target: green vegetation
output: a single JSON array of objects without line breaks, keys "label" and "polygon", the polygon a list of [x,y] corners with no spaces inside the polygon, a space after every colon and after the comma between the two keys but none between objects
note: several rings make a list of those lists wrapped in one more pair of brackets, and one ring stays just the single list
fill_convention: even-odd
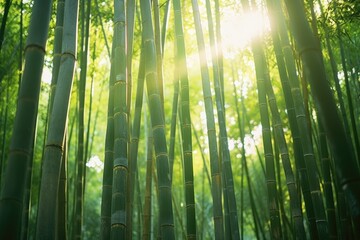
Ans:
[{"label": "green vegetation", "polygon": [[0,6],[0,239],[276,239],[360,239],[360,32],[360,6],[357,1],[333,0],[304,1],[298,0],[214,0],[116,0],[112,1],[68,0],[5,0]]}]

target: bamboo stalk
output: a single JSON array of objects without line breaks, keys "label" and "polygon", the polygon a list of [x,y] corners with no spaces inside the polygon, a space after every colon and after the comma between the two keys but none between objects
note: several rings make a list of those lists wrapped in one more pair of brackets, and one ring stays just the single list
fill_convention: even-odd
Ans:
[{"label": "bamboo stalk", "polygon": [[171,182],[169,168],[169,159],[167,149],[167,143],[165,134],[164,111],[161,101],[160,90],[158,84],[156,53],[154,39],[154,33],[151,14],[150,0],[141,0],[140,3],[143,31],[143,39],[146,62],[145,67],[145,72],[147,87],[152,128],[154,140],[155,153],[156,157],[158,182],[159,198],[158,197],[159,205],[159,222],[161,238],[170,240],[175,238],[174,231],[174,225],[172,205],[172,200]]},{"label": "bamboo stalk", "polygon": [[213,104],[210,82],[209,70],[208,70],[204,39],[203,32],[201,24],[199,11],[198,6],[196,0],[192,2],[193,8],[193,12],[196,34],[201,70],[202,83],[203,95],[205,105],[206,119],[208,140],[209,144],[212,184],[213,210],[213,216],[215,235],[215,239],[224,239],[224,226],[222,201],[221,180],[220,166],[218,152],[216,131],[215,124]]},{"label": "bamboo stalk", "polygon": [[33,146],[40,88],[41,76],[43,65],[50,18],[52,1],[50,0],[36,0],[33,5],[31,18],[28,33],[28,37],[25,52],[25,63],[23,77],[19,91],[18,104],[13,129],[13,133],[3,187],[1,192],[0,201],[0,237],[5,239],[8,238],[18,238],[21,231],[21,221],[23,206],[22,202],[24,196],[27,168],[29,161],[32,161],[31,156],[31,150]]},{"label": "bamboo stalk", "polygon": [[[111,64],[109,83],[108,108],[107,125],[105,141],[105,154],[104,161],[103,184],[102,189],[101,212],[101,221],[100,236],[102,240],[110,239],[111,223],[111,205],[112,185],[113,171],[112,171],[114,155],[114,119],[113,112],[114,104],[113,100],[114,88],[114,64]],[[111,60],[113,63],[113,58]]]},{"label": "bamboo stalk", "polygon": [[46,144],[42,170],[39,205],[37,220],[37,239],[54,239],[57,231],[57,202],[59,189],[59,185],[65,137],[71,92],[75,69],[77,37],[78,0],[66,1],[64,13],[64,27],[62,53],[61,62],[57,86],[55,94],[52,112],[50,116],[49,129]]},{"label": "bamboo stalk", "polygon": [[[354,152],[351,151],[350,143],[348,143],[344,128],[337,111],[336,105],[330,88],[326,78],[325,69],[321,59],[321,54],[318,49],[313,35],[308,24],[301,1],[285,1],[289,16],[290,23],[297,43],[297,49],[300,54],[301,59],[304,66],[306,76],[310,83],[314,100],[327,136],[330,144],[334,152],[334,158],[337,166],[336,171],[340,183],[340,187],[343,188],[347,201],[348,206],[352,215],[354,227],[356,230],[356,237],[360,237],[360,173]],[[327,226],[319,222],[318,227],[319,237],[328,235]],[[315,215],[320,215],[318,210],[321,210],[321,215],[324,207],[316,206]],[[323,219],[322,216],[319,220]]]},{"label": "bamboo stalk", "polygon": [[121,0],[115,0],[114,3],[114,62],[113,60],[114,68],[114,106],[113,110],[114,116],[114,151],[113,174],[113,178],[111,216],[111,239],[126,238],[128,229],[127,220],[129,216],[128,209],[128,193],[128,175],[129,171],[128,166],[128,137],[129,126],[127,98],[128,90],[126,69],[127,71],[126,44],[127,40],[126,35],[126,28],[125,1]]},{"label": "bamboo stalk", "polygon": [[180,105],[179,107],[181,131],[182,149],[182,155],[184,172],[185,192],[186,214],[186,221],[187,239],[196,239],[196,222],[195,203],[194,190],[193,167],[192,146],[191,131],[192,133],[190,113],[189,90],[189,86],[188,73],[186,59],[185,44],[182,19],[181,5],[179,0],[174,0],[173,3],[174,11],[176,43],[175,47],[176,51],[175,56],[175,71],[177,72],[180,82]]}]

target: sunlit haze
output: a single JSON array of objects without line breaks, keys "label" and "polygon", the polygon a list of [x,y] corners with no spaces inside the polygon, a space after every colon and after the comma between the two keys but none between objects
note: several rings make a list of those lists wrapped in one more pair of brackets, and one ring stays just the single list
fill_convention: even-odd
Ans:
[{"label": "sunlit haze", "polygon": [[248,46],[252,38],[260,36],[263,33],[269,30],[269,25],[268,18],[261,13],[260,11],[243,13],[236,12],[228,8],[224,12],[221,23],[222,43],[224,55],[226,57],[230,57],[236,52]]}]

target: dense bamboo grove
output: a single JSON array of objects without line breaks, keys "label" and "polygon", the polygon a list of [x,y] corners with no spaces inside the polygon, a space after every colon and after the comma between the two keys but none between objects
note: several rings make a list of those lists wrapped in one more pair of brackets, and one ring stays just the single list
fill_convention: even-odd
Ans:
[{"label": "dense bamboo grove", "polygon": [[0,50],[0,239],[293,239],[360,239],[360,107],[360,17],[360,6],[357,1],[245,0],[203,0],[126,0],[103,1],[73,0],[6,0],[1,3]]}]

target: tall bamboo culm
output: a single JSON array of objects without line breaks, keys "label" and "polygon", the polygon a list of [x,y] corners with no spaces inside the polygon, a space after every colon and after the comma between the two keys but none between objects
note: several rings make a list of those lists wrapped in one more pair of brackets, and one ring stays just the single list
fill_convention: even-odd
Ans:
[{"label": "tall bamboo culm", "polygon": [[26,175],[27,167],[30,161],[32,161],[31,155],[33,146],[36,124],[41,78],[46,47],[52,2],[51,0],[35,0],[33,5],[32,12],[25,51],[25,65],[18,98],[18,102],[13,130],[12,140],[11,141],[7,167],[5,171],[4,185],[1,192],[0,201],[0,238],[7,239],[14,239],[20,237],[21,229],[21,222],[23,207],[23,200],[27,176]]},{"label": "tall bamboo culm", "polygon": [[[305,70],[305,75],[310,83],[311,88],[315,104],[319,113],[320,119],[324,127],[329,143],[333,150],[336,169],[339,185],[344,191],[349,209],[352,216],[354,229],[356,233],[355,237],[360,238],[360,174],[355,155],[351,148],[351,146],[347,139],[344,128],[337,110],[336,104],[326,77],[325,68],[321,59],[321,53],[317,46],[316,41],[307,21],[304,8],[301,1],[290,1],[286,0],[285,2],[289,15],[290,25],[297,43],[297,48]],[[328,231],[325,226],[319,231]],[[316,208],[315,214],[318,212]]]},{"label": "tall bamboo culm", "polygon": [[215,239],[224,239],[224,223],[222,197],[222,189],[220,165],[216,131],[212,96],[210,82],[210,77],[208,68],[207,63],[207,58],[205,48],[205,44],[198,6],[196,0],[192,1],[194,22],[195,24],[196,34],[201,70],[202,85],[206,116],[207,131],[210,153],[209,151],[210,157],[212,184],[213,210],[214,229],[215,233]]},{"label": "tall bamboo culm", "polygon": [[[298,76],[294,58],[287,31],[285,25],[284,14],[280,4],[276,1],[273,1],[273,5],[277,14],[276,13],[277,25],[283,50],[285,62],[288,73],[289,81],[293,98],[297,124],[299,131],[299,135],[303,153],[304,165],[302,161],[299,161],[298,168],[301,174],[302,189],[304,196],[308,218],[310,222],[310,229],[313,238],[328,238],[328,229],[326,221],[325,208],[322,199],[322,194],[319,182],[318,172],[313,170],[317,168],[315,160],[316,160],[310,134],[309,127],[307,123],[305,109],[302,95],[300,91]],[[314,207],[310,207],[308,203],[312,203]],[[307,179],[305,177],[307,173]]]},{"label": "tall bamboo culm", "polygon": [[164,111],[161,101],[160,91],[158,83],[156,55],[153,26],[152,21],[150,0],[141,0],[140,3],[142,23],[142,32],[145,55],[145,72],[149,105],[154,142],[156,160],[158,183],[158,187],[159,195],[158,199],[159,211],[159,219],[160,235],[162,239],[168,239],[170,240],[175,238],[174,231],[174,226],[172,202],[171,182],[169,168],[169,161],[167,149],[167,143],[165,134]]},{"label": "tall bamboo culm", "polygon": [[306,210],[306,215],[309,222],[310,236],[315,239],[318,238],[313,201],[311,197],[309,180],[308,175],[308,171],[305,163],[303,145],[305,150],[308,155],[311,144],[306,137],[307,135],[304,128],[300,130],[300,126],[305,126],[304,111],[302,103],[302,99],[299,87],[298,77],[296,74],[294,59],[288,37],[285,27],[282,10],[276,1],[268,1],[268,9],[271,9],[271,19],[272,36],[278,67],[281,82],[287,108],[290,126],[292,134],[295,161],[299,177]]},{"label": "tall bamboo culm", "polygon": [[49,129],[45,149],[45,153],[43,161],[43,168],[42,172],[37,223],[37,239],[54,239],[57,231],[57,201],[61,168],[61,164],[63,156],[64,143],[67,126],[67,122],[72,85],[74,74],[76,57],[77,35],[78,0],[65,1],[64,20],[63,43],[61,61],[57,86],[55,93],[52,111],[50,116]]},{"label": "tall bamboo culm", "polygon": [[[113,172],[114,146],[114,121],[113,110],[114,78],[114,64],[111,65],[109,80],[108,110],[106,135],[105,140],[105,156],[104,161],[103,184],[102,189],[101,212],[101,219],[100,236],[102,240],[110,239],[111,223],[111,210],[112,186]],[[114,53],[112,53],[111,64],[114,60],[113,57]]]},{"label": "tall bamboo culm", "polygon": [[152,207],[151,209],[152,201],[152,179],[154,162],[153,159],[153,138],[151,132],[152,131],[149,131],[147,139],[147,153],[146,178],[146,182],[144,198],[145,198],[144,203],[143,222],[142,239],[145,240],[151,239],[151,223]]},{"label": "tall bamboo culm", "polygon": [[127,235],[127,224],[126,220],[128,216],[127,212],[128,182],[128,130],[127,95],[126,53],[125,6],[125,2],[121,0],[114,0],[114,36],[113,40],[114,50],[114,59],[113,63],[114,75],[114,97],[113,101],[114,124],[114,152],[113,175],[111,217],[111,239],[116,239],[120,238],[125,239]]},{"label": "tall bamboo culm", "polygon": [[189,94],[189,83],[186,59],[185,44],[182,19],[181,5],[179,0],[174,0],[173,3],[174,11],[176,44],[175,49],[176,49],[175,58],[175,71],[180,82],[180,105],[179,110],[180,116],[179,116],[181,128],[182,153],[184,174],[185,190],[186,214],[186,221],[187,239],[196,239],[196,221],[195,204],[194,189],[193,168],[192,145],[190,109]]},{"label": "tall bamboo culm", "polygon": [[81,239],[82,235],[83,215],[84,202],[85,182],[85,173],[86,169],[85,166],[86,162],[85,155],[85,143],[84,139],[85,131],[85,95],[87,74],[88,62],[88,48],[89,44],[90,22],[90,18],[91,0],[85,0],[80,2],[81,33],[80,54],[80,76],[78,84],[78,115],[77,150],[76,163],[77,167],[75,185],[75,195],[74,220],[74,224],[72,234],[74,239]]}]

